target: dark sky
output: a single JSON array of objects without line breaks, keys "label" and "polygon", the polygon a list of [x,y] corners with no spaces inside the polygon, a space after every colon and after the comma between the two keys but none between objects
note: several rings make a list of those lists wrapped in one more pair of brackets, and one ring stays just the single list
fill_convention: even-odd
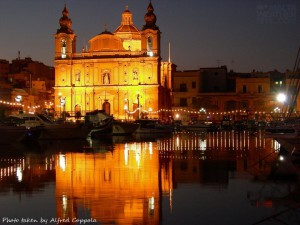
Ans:
[{"label": "dark sky", "polygon": [[[171,42],[171,60],[177,65],[179,70],[197,69],[201,67],[212,67],[225,64],[230,69],[240,72],[249,72],[253,70],[266,71],[275,69],[282,71],[293,68],[300,43],[300,0],[294,0],[152,0],[157,18],[157,24],[162,32],[161,47],[163,60],[168,61],[168,43]],[[140,30],[144,23],[144,17],[149,1],[144,0],[0,0],[0,59],[11,60],[17,58],[19,50],[21,54],[21,58],[28,57],[52,66],[54,54],[54,35],[59,27],[59,20],[65,1],[73,23],[72,27],[77,36],[77,51],[81,51],[82,46],[95,36],[103,31],[106,23],[109,31],[114,32],[121,22],[121,15],[127,4],[133,15],[133,22]]]}]

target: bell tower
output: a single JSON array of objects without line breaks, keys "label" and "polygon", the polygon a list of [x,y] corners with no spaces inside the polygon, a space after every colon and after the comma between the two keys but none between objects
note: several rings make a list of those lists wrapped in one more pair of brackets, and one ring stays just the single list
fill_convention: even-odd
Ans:
[{"label": "bell tower", "polygon": [[70,58],[72,53],[75,53],[76,49],[76,36],[73,30],[71,29],[72,21],[69,17],[69,11],[67,10],[66,3],[62,12],[62,16],[59,21],[60,27],[57,31],[55,35],[55,59],[66,59]]},{"label": "bell tower", "polygon": [[160,32],[159,28],[156,24],[156,16],[154,13],[154,9],[152,5],[151,0],[147,8],[147,12],[144,17],[145,23],[145,24],[142,29],[142,49],[146,54],[146,55],[151,57],[156,56],[160,59]]}]

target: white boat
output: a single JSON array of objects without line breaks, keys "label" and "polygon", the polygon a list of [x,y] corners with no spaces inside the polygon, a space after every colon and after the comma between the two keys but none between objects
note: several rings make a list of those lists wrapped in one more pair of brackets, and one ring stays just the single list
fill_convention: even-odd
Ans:
[{"label": "white boat", "polygon": [[43,115],[37,114],[25,114],[11,115],[10,117],[20,118],[23,122],[20,126],[31,127],[35,127],[42,126],[42,131],[40,135],[39,140],[44,140],[67,139],[84,139],[93,134],[99,133],[110,128],[111,130],[111,122],[103,119],[99,116],[102,112],[100,111],[96,113],[87,113],[84,121],[79,121],[75,122],[69,121],[54,121],[50,119]]}]

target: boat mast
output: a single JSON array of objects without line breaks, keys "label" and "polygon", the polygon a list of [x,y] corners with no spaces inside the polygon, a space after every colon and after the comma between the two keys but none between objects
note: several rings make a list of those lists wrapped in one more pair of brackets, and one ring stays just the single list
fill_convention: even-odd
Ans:
[{"label": "boat mast", "polygon": [[300,90],[300,76],[299,72],[300,60],[300,49],[299,47],[298,51],[292,74],[289,74],[287,78],[290,78],[290,81],[288,85],[287,90],[288,101],[284,107],[283,110],[284,115],[286,115],[286,118],[289,118],[293,112],[296,104],[298,94]]}]

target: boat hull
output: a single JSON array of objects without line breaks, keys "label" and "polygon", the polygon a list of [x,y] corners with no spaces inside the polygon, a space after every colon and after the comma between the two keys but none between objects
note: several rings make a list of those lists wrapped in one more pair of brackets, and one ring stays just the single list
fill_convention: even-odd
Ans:
[{"label": "boat hull", "polygon": [[113,132],[112,130],[113,135],[131,135],[136,131],[139,126],[139,124],[131,122],[125,122],[117,121],[113,121]]},{"label": "boat hull", "polygon": [[23,126],[0,126],[0,143],[3,144],[14,144],[15,142],[30,141],[34,141],[38,139],[42,131],[43,130],[39,127],[35,127],[31,128]]},{"label": "boat hull", "polygon": [[44,125],[43,131],[40,136],[38,140],[43,140],[72,139],[85,139],[91,131],[92,127],[85,125],[82,123],[61,123],[63,124],[58,124]]}]

